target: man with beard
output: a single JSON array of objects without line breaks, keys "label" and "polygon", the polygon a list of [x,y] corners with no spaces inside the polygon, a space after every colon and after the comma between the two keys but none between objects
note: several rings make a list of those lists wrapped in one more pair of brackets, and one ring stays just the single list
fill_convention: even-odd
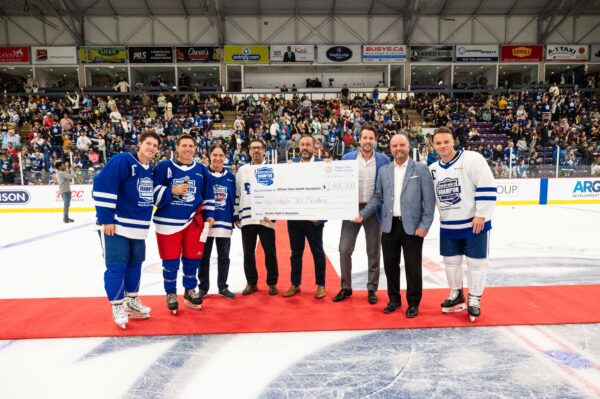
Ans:
[{"label": "man with beard", "polygon": [[[307,220],[288,220],[288,232],[291,250],[291,287],[282,295],[285,297],[292,297],[301,291],[300,287],[302,276],[302,260],[306,238],[308,241],[314,262],[316,283],[317,287],[315,294],[315,298],[320,299],[326,297],[325,284],[326,260],[323,245],[323,230],[325,221],[321,220],[317,221]],[[299,141],[299,145],[300,157],[294,158],[292,162],[318,162],[323,160],[314,156],[315,138],[309,135],[303,135]]]},{"label": "man with beard", "polygon": [[[341,291],[334,297],[333,302],[341,302],[352,295],[352,254],[354,250],[357,236],[361,227],[364,227],[368,260],[368,278],[367,287],[369,304],[377,304],[376,292],[378,287],[380,271],[381,222],[381,210],[365,219],[362,223],[358,224],[348,220],[342,222],[339,247],[340,255],[341,279]],[[363,209],[371,198],[375,190],[375,185],[380,168],[390,162],[388,157],[373,150],[376,142],[376,129],[371,125],[362,125],[359,142],[359,150],[349,152],[343,156],[342,160],[358,160],[359,188],[359,209]]]}]

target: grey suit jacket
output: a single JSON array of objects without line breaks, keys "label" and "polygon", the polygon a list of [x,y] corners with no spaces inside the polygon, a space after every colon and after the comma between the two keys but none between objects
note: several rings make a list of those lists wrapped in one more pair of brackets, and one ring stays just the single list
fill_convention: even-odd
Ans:
[{"label": "grey suit jacket", "polygon": [[[433,181],[427,166],[421,163],[416,163],[409,157],[405,176],[403,182],[400,202],[402,222],[405,232],[410,235],[414,235],[418,227],[428,232],[433,220],[435,209],[435,198]],[[382,209],[382,232],[387,233],[391,232],[393,215],[393,203],[399,199],[394,198],[394,175],[395,161],[381,168],[377,178],[375,193],[365,207],[360,211],[360,215],[364,217],[370,216],[380,208]]]}]

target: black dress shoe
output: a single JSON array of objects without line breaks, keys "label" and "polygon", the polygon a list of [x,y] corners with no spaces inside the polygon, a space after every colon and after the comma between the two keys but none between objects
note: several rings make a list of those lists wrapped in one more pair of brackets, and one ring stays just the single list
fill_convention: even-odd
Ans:
[{"label": "black dress shoe", "polygon": [[203,298],[207,295],[208,291],[201,288],[199,288],[198,293],[201,298]]},{"label": "black dress shoe", "polygon": [[373,305],[374,304],[376,304],[378,300],[375,290],[368,290],[368,302]]},{"label": "black dress shoe", "polygon": [[388,314],[394,312],[396,309],[401,307],[401,304],[391,301],[390,301],[384,309],[384,313]]},{"label": "black dress shoe", "polygon": [[342,288],[337,295],[333,298],[333,302],[338,302],[342,301],[351,296],[352,296],[352,291],[353,290],[349,289]]},{"label": "black dress shoe", "polygon": [[226,298],[231,299],[235,298],[235,294],[231,292],[228,288],[224,288],[219,290],[219,294],[225,297]]},{"label": "black dress shoe", "polygon": [[413,318],[417,316],[418,314],[418,306],[410,305],[406,311],[406,317],[409,318]]}]

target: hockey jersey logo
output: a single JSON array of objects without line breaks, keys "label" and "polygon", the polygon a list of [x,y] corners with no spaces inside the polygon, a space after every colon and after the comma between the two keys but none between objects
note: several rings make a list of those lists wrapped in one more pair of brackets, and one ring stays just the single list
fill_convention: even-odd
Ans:
[{"label": "hockey jersey logo", "polygon": [[447,204],[452,205],[458,204],[461,200],[460,196],[461,190],[458,178],[445,178],[437,183],[436,191],[440,202]]},{"label": "hockey jersey logo", "polygon": [[154,201],[153,196],[153,180],[147,176],[143,178],[138,178],[137,183],[137,188],[140,200],[138,205],[143,206],[153,206]]},{"label": "hockey jersey logo", "polygon": [[213,186],[214,194],[215,207],[224,207],[226,204],[228,196],[228,191],[226,186],[216,184]]},{"label": "hockey jersey logo", "polygon": [[268,167],[260,167],[262,168],[258,168],[255,172],[256,181],[260,184],[267,186],[273,185],[274,181],[274,171],[272,168]]},{"label": "hockey jersey logo", "polygon": [[196,193],[196,181],[193,179],[186,181],[182,178],[176,178],[178,179],[173,179],[172,185],[177,185],[187,183],[188,185],[188,189],[184,195],[179,199],[183,202],[192,202],[194,201],[194,197]]}]

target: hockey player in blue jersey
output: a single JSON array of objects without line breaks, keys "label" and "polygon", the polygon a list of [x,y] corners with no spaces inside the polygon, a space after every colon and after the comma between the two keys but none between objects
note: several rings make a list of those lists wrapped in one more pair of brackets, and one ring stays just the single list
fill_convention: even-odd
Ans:
[{"label": "hockey player in blue jersey", "polygon": [[[473,151],[455,150],[453,133],[448,127],[442,127],[434,130],[433,145],[441,159],[429,166],[433,178],[437,204],[440,215],[440,252],[442,256],[450,289],[450,296],[441,304],[443,313],[450,313],[467,309],[472,322],[480,315],[480,301],[485,285],[488,262],[488,232],[491,228],[491,220],[496,201],[496,188],[491,170],[482,155]],[[468,307],[466,306],[463,291],[463,273],[462,264],[463,256],[466,256],[468,286],[469,290]]]},{"label": "hockey player in blue jersey", "polygon": [[198,273],[200,296],[204,297],[208,293],[210,285],[209,271],[212,248],[216,242],[218,258],[218,275],[217,282],[219,294],[230,299],[235,298],[235,294],[228,289],[227,281],[230,263],[229,255],[231,244],[231,237],[235,219],[236,177],[231,172],[224,168],[224,162],[226,158],[226,150],[222,143],[217,141],[209,148],[211,184],[214,196],[215,216],[215,222],[209,232],[205,245],[203,258]]},{"label": "hockey player in blue jersey", "polygon": [[137,154],[121,153],[113,156],[107,164],[94,179],[93,194],[96,210],[97,221],[101,228],[100,234],[103,245],[106,268],[104,275],[104,282],[107,295],[112,305],[112,316],[115,323],[124,329],[130,318],[145,319],[150,317],[150,308],[142,304],[138,297],[142,263],[145,258],[145,241],[150,225],[153,208],[153,192],[152,169],[149,163],[155,156],[159,148],[160,138],[152,129],[141,134]]},{"label": "hockey player in blue jersey", "polygon": [[178,137],[176,144],[178,159],[159,162],[154,171],[154,197],[157,208],[153,220],[155,224],[159,253],[162,260],[164,284],[168,309],[175,314],[179,306],[176,291],[177,276],[180,262],[183,266],[184,304],[193,309],[201,309],[202,298],[195,289],[197,285],[197,273],[204,250],[204,243],[199,239],[207,221],[208,229],[214,222],[214,207],[212,190],[208,168],[193,161],[196,145],[193,136],[183,134]]}]

